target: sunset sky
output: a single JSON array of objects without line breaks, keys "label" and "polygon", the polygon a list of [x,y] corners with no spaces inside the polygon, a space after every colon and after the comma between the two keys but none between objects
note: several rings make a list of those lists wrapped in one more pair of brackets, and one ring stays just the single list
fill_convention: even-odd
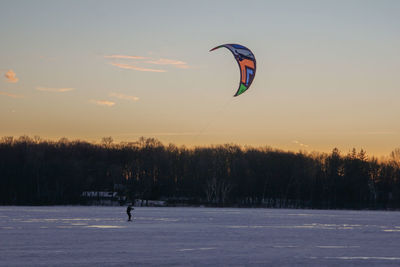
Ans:
[{"label": "sunset sky", "polygon": [[[400,144],[400,1],[346,1],[292,1],[0,1],[0,136],[38,135],[43,138],[56,140],[62,137],[97,141],[106,136],[112,136],[116,142],[135,141],[139,136],[154,137],[166,144],[171,143],[188,146],[233,143],[242,145],[265,146],[294,151],[302,150],[328,152],[337,147],[345,154],[353,148],[365,149],[369,155],[387,155]],[[233,98],[239,83],[239,70],[231,53],[225,49],[208,52],[212,48],[223,43],[239,43],[251,49],[257,60],[257,73],[251,88],[241,96]]]}]

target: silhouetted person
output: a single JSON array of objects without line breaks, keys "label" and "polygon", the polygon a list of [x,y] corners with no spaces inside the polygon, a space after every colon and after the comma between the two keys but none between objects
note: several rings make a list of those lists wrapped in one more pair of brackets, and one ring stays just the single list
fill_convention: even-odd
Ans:
[{"label": "silhouetted person", "polygon": [[128,217],[128,221],[133,221],[131,219],[132,215],[131,214],[131,210],[134,209],[130,204],[127,208],[127,212],[126,210]]}]

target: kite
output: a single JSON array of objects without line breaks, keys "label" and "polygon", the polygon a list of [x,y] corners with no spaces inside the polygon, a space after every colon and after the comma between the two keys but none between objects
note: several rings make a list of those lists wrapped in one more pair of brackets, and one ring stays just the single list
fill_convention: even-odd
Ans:
[{"label": "kite", "polygon": [[256,60],[254,54],[247,48],[241,45],[237,44],[224,44],[214,48],[210,50],[210,52],[220,48],[224,47],[230,50],[234,56],[239,66],[240,72],[240,82],[239,87],[237,91],[234,96],[238,96],[248,90],[250,86],[254,79],[256,71]]}]

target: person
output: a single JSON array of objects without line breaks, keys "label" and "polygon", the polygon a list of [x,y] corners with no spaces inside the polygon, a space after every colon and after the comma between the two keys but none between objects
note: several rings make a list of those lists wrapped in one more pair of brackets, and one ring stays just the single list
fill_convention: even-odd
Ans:
[{"label": "person", "polygon": [[132,205],[128,205],[127,209],[126,213],[127,212],[128,217],[128,221],[132,221],[131,218],[131,210],[135,208],[132,207]]}]

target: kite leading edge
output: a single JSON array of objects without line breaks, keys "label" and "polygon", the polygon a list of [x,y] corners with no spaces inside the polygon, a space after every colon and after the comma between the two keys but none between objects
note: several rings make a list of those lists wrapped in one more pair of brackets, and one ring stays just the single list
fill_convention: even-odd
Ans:
[{"label": "kite leading edge", "polygon": [[240,82],[239,87],[237,91],[234,96],[238,96],[248,90],[255,76],[256,70],[256,60],[254,54],[247,48],[241,45],[237,44],[224,44],[214,48],[210,50],[210,52],[220,48],[224,47],[230,50],[234,56],[239,66],[240,72]]}]

